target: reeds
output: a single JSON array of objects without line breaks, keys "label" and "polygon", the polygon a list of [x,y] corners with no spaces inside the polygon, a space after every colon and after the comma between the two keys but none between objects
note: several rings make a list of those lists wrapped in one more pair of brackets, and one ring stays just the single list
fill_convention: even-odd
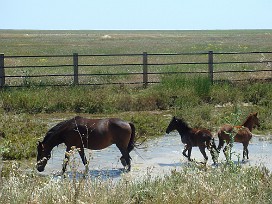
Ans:
[{"label": "reeds", "polygon": [[217,168],[207,168],[203,169],[196,165],[192,164],[178,171],[174,169],[170,175],[154,177],[148,175],[141,180],[127,176],[121,177],[118,182],[112,182],[111,178],[107,180],[84,178],[79,178],[75,179],[66,177],[42,177],[33,172],[20,172],[20,169],[15,164],[10,170],[10,174],[3,179],[2,187],[0,190],[0,202],[3,203],[226,203],[270,203],[272,198],[272,180],[271,173],[264,167],[247,167],[222,165]]}]

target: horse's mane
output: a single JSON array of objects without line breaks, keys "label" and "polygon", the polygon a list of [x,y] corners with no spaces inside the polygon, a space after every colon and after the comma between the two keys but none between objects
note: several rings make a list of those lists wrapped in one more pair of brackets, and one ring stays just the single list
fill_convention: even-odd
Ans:
[{"label": "horse's mane", "polygon": [[176,118],[176,120],[180,126],[183,126],[181,127],[185,130],[189,130],[192,129],[191,126],[190,128],[187,122],[184,122],[186,121],[182,118]]},{"label": "horse's mane", "polygon": [[50,129],[45,136],[43,140],[43,143],[50,139],[66,127],[66,125],[64,125],[70,121],[71,120],[66,120],[64,121],[59,123]]}]

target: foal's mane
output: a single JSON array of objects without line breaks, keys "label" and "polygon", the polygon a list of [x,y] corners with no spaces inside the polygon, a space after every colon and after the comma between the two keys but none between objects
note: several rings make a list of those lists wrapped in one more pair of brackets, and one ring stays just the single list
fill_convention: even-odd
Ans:
[{"label": "foal's mane", "polygon": [[54,136],[56,135],[68,125],[65,125],[71,121],[72,120],[66,120],[64,121],[63,121],[59,123],[50,129],[45,136],[43,140],[43,143],[48,141],[49,140]]},{"label": "foal's mane", "polygon": [[250,113],[247,117],[242,124],[244,125],[244,124],[248,122],[248,120],[257,114],[255,111],[254,113]]},{"label": "foal's mane", "polygon": [[192,129],[191,126],[190,128],[187,122],[186,123],[184,119],[180,118],[176,118],[176,120],[178,124],[178,125],[182,126],[183,129],[188,130]]}]

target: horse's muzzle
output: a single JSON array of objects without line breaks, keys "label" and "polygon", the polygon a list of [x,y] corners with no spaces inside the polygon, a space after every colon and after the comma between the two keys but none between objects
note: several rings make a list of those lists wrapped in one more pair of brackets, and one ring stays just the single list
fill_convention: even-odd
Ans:
[{"label": "horse's muzzle", "polygon": [[36,167],[39,172],[45,171],[44,170],[47,163],[47,159],[48,160],[45,156],[44,158],[37,162]]},{"label": "horse's muzzle", "polygon": [[44,171],[45,167],[40,165],[37,165],[36,167],[39,172],[40,172]]}]

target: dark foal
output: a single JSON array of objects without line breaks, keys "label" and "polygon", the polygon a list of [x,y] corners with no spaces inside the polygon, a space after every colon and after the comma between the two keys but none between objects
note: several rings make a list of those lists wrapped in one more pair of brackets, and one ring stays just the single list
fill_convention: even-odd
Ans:
[{"label": "dark foal", "polygon": [[[189,161],[192,161],[191,156],[192,147],[194,147],[198,146],[200,151],[205,159],[205,163],[207,162],[208,158],[207,153],[206,155],[205,148],[206,148],[210,151],[214,164],[218,163],[217,162],[217,151],[213,136],[212,135],[210,131],[206,129],[198,129],[190,128],[186,122],[182,119],[177,118],[174,116],[171,121],[166,130],[167,135],[168,134],[172,131],[176,130],[180,133],[182,143],[186,145],[183,151],[183,155],[188,158]],[[185,153],[188,152],[188,154]]]}]

